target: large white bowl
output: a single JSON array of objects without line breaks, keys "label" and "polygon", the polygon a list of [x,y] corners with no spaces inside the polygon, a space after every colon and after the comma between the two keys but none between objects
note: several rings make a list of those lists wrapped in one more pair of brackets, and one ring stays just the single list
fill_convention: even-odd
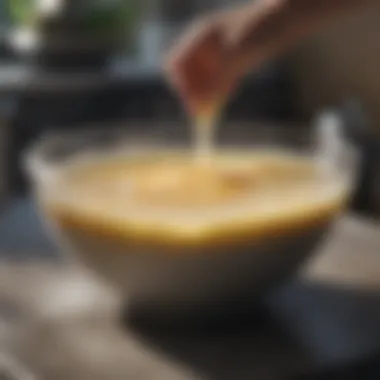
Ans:
[{"label": "large white bowl", "polygon": [[[121,240],[116,240],[84,229],[60,225],[51,214],[45,212],[44,205],[54,197],[54,183],[59,176],[62,166],[70,160],[74,160],[79,153],[94,151],[98,154],[106,154],[122,147],[128,146],[130,152],[139,152],[138,146],[150,147],[148,143],[132,139],[128,133],[118,131],[102,130],[104,131],[78,132],[45,137],[28,152],[26,162],[36,198],[40,205],[42,214],[55,237],[64,250],[73,252],[79,260],[111,284],[128,300],[131,307],[148,312],[169,314],[177,313],[191,315],[223,309],[231,304],[236,305],[238,300],[243,303],[250,303],[294,274],[300,266],[315,250],[338,215],[334,213],[308,227],[296,229],[287,233],[273,235],[270,239],[247,241],[243,244],[213,248],[193,248],[192,254],[180,252],[165,252],[165,247],[155,248],[139,245],[132,246]],[[241,126],[240,132],[237,126],[225,136],[227,142],[248,146],[263,145],[278,146],[309,154],[327,164],[326,168],[341,173],[347,173],[347,189],[352,181],[351,168],[346,159],[342,160],[341,152],[337,152],[331,141],[326,141],[323,136],[318,145],[313,135],[309,132],[293,134],[266,126]],[[167,134],[164,133],[158,144],[167,143]]]}]

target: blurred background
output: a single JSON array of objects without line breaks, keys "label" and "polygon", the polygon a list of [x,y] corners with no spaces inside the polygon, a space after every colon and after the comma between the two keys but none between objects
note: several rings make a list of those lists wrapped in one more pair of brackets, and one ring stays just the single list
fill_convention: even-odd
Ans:
[{"label": "blurred background", "polygon": [[[0,0],[0,258],[5,265],[0,265],[0,334],[3,318],[18,321],[18,314],[3,295],[19,294],[26,299],[23,283],[38,285],[30,288],[44,297],[44,290],[54,283],[58,290],[51,298],[64,300],[43,313],[56,316],[83,303],[83,298],[93,294],[79,279],[31,265],[25,270],[17,266],[10,268],[8,262],[22,263],[59,257],[59,252],[46,235],[33,205],[21,160],[24,149],[46,132],[94,128],[98,125],[118,126],[134,131],[161,123],[177,125],[180,132],[188,122],[179,102],[169,89],[161,72],[161,58],[173,40],[194,17],[207,11],[238,4],[235,0]],[[340,115],[347,134],[360,153],[360,169],[351,211],[359,216],[359,221],[345,226],[345,242],[334,248],[339,258],[322,257],[321,272],[328,277],[332,267],[352,268],[348,280],[358,279],[356,268],[361,269],[361,277],[373,285],[380,277],[375,269],[380,267],[378,229],[380,213],[380,49],[380,1],[374,1],[373,6],[343,18],[285,56],[267,64],[259,71],[248,76],[226,112],[226,119],[252,129],[256,123],[269,123],[292,134],[312,127],[313,118],[326,109],[332,109]],[[338,352],[350,353],[366,349],[365,342],[378,343],[380,339],[380,309],[377,282],[377,293],[361,297],[355,292],[344,294],[312,288],[290,290],[292,297],[285,296],[283,304],[288,306],[286,317],[305,329],[322,353],[316,362]],[[86,379],[80,376],[60,373],[61,356],[74,367],[76,359],[71,341],[86,354],[83,362],[108,364],[97,359],[101,351],[98,342],[107,350],[116,343],[90,335],[87,324],[85,329],[72,330],[67,336],[68,352],[58,352],[54,363],[55,377],[44,377],[48,380]],[[236,365],[242,369],[242,377],[220,376],[221,361],[228,362],[235,354],[227,341],[226,360],[218,360],[218,343],[213,341],[207,350],[218,374],[211,379],[273,379],[256,375],[247,375],[248,352],[256,339],[254,335],[252,340],[242,345]],[[32,353],[40,337],[33,332],[28,353]],[[286,346],[280,356],[280,362],[291,361],[285,354],[290,352]],[[90,371],[90,379],[111,379],[106,375],[102,376]],[[84,336],[88,340],[80,346],[75,338]],[[114,352],[111,363],[124,361]],[[350,377],[346,374],[343,379],[371,378],[360,375]],[[178,350],[185,356],[185,350],[181,339]],[[131,349],[121,343],[119,353]],[[302,314],[310,325],[296,319]],[[269,367],[273,367],[271,354],[267,354]],[[363,262],[357,259],[357,252],[363,253]],[[264,346],[260,342],[257,353],[262,353]],[[195,363],[202,368],[203,356]],[[146,356],[142,355],[141,367],[145,366]],[[372,223],[369,231],[365,231],[369,219]],[[326,332],[321,326],[334,325]],[[75,284],[65,293],[67,283]],[[66,295],[74,304],[65,304]],[[129,379],[149,379],[137,375]],[[163,375],[163,379],[183,379]],[[0,354],[0,380],[3,360]],[[35,308],[40,313],[43,308],[38,304]],[[329,311],[324,315],[317,314],[323,310]],[[51,325],[52,334],[58,327]],[[46,352],[40,351],[41,361]],[[199,351],[195,343],[193,352]],[[39,334],[47,329],[45,324]],[[258,363],[263,358],[257,354]]]},{"label": "blurred background", "polygon": [[[21,152],[44,132],[59,129],[93,128],[96,124],[122,125],[126,128],[139,128],[161,122],[171,122],[186,125],[187,120],[179,102],[169,89],[161,73],[162,56],[171,42],[194,17],[209,10],[231,5],[230,1],[220,0],[195,1],[157,0],[74,1],[44,1],[2,0],[0,11],[0,90],[1,138],[2,169],[1,176],[3,213],[0,218],[0,242],[8,253],[34,251],[39,253],[52,251],[41,231],[28,197],[28,190],[20,159]],[[290,73],[288,62],[284,60],[271,63],[259,73],[248,78],[227,113],[230,120],[246,122],[267,119],[283,123],[297,119],[294,79]]]},{"label": "blurred background", "polygon": [[[226,0],[179,1],[173,0],[119,0],[107,1],[1,0],[0,5],[0,120],[1,187],[0,244],[6,244],[6,251],[23,251],[19,245],[24,244],[28,247],[47,244],[41,233],[32,229],[39,225],[31,220],[33,212],[29,205],[28,190],[20,160],[21,152],[44,132],[59,129],[91,128],[96,124],[122,125],[129,129],[159,122],[188,123],[179,102],[169,90],[161,73],[161,57],[173,39],[196,15],[237,3]],[[380,213],[380,192],[377,177],[377,137],[380,118],[380,77],[377,73],[380,62],[378,39],[380,32],[380,4],[375,1],[373,7],[346,17],[323,31],[288,55],[268,64],[245,80],[238,94],[226,112],[226,119],[249,124],[261,120],[274,123],[280,128],[308,128],[312,117],[327,107],[337,109],[345,114],[363,159],[354,206],[358,211],[375,216]],[[15,230],[13,222],[17,224],[17,237],[11,232]],[[41,245],[35,251],[42,252]]]}]

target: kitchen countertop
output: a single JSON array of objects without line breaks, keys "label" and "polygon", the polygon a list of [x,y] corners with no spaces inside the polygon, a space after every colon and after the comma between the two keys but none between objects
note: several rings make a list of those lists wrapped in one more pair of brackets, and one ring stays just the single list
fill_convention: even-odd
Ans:
[{"label": "kitchen countertop", "polygon": [[[135,325],[124,329],[119,317],[120,304],[115,294],[79,266],[73,267],[58,261],[38,260],[27,263],[0,262],[0,373],[3,366],[12,367],[16,373],[21,362],[21,370],[30,371],[37,379],[56,380],[116,380],[127,379],[140,380],[246,379],[275,380],[329,366],[363,358],[380,348],[380,223],[363,220],[353,216],[347,216],[338,223],[331,236],[319,253],[305,267],[295,281],[282,289],[268,301],[268,310],[278,323],[266,322],[262,325],[259,319],[211,332],[161,331]],[[286,333],[279,333],[278,327],[287,325]]]}]

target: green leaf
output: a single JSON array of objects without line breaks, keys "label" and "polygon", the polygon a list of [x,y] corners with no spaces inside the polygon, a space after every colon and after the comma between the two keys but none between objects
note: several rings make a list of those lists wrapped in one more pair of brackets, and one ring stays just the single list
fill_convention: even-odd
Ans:
[{"label": "green leaf", "polygon": [[12,23],[21,26],[34,26],[36,19],[36,8],[34,0],[6,0],[6,7],[8,10],[10,18]]},{"label": "green leaf", "polygon": [[88,2],[86,6],[82,6],[78,20],[81,20],[86,30],[91,33],[99,34],[109,36],[119,35],[132,32],[137,25],[139,19],[140,11],[137,1],[133,0],[124,0],[117,3],[113,6],[104,6],[94,3],[91,6]]},{"label": "green leaf", "polygon": [[[141,7],[138,0],[122,0],[109,3],[105,0],[101,2],[94,0],[87,1],[85,0],[75,0],[72,16],[78,24],[83,26],[83,30],[92,35],[111,36],[119,36],[132,33],[135,31],[140,17]],[[36,9],[36,0],[5,0],[7,8],[9,12],[12,23],[21,26],[36,27],[38,20],[38,15]]]}]

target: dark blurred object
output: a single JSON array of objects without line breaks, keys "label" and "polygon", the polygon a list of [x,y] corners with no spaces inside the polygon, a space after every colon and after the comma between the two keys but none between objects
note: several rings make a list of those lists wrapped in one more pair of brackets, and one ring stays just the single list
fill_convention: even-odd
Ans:
[{"label": "dark blurred object", "polygon": [[[3,61],[8,60],[13,57],[12,51],[5,39],[0,38],[0,60]],[[1,29],[0,32],[1,34]]]},{"label": "dark blurred object", "polygon": [[14,59],[14,55],[8,38],[8,32],[9,28],[6,9],[4,4],[3,1],[0,1],[0,61],[2,62],[6,60],[13,59]]},{"label": "dark blurred object", "polygon": [[189,18],[194,17],[196,13],[194,8],[195,1],[190,1],[180,2],[176,0],[163,0],[161,2],[160,11],[162,20],[168,22],[172,22],[176,23],[185,22],[189,20]]},{"label": "dark blurred object", "polygon": [[125,325],[137,336],[166,354],[191,368],[195,368],[206,374],[206,378],[231,380],[240,379],[297,380],[337,380],[378,379],[378,377],[366,377],[362,375],[378,374],[380,370],[379,361],[379,311],[378,292],[356,292],[339,288],[340,287],[307,284],[300,281],[289,284],[275,294],[269,302],[270,306],[243,315],[237,314],[230,319],[221,320],[206,324],[200,329],[186,330],[177,325],[170,330],[160,330],[148,323],[144,324],[140,321]]},{"label": "dark blurred object", "polygon": [[10,159],[9,161],[9,150],[11,122],[14,115],[15,107],[15,99],[8,93],[6,91],[2,92],[0,87],[0,209],[3,207],[7,200],[10,195],[9,182],[9,175],[8,177]]},{"label": "dark blurred object", "polygon": [[51,44],[47,43],[42,45],[40,50],[35,55],[34,60],[37,64],[36,68],[44,70],[64,70],[68,71],[79,70],[92,70],[96,71],[105,69],[113,52],[112,47],[105,44],[90,43],[88,44],[84,42],[82,45],[67,45]]},{"label": "dark blurred object", "polygon": [[380,376],[380,353],[366,360],[364,360],[359,363],[353,363],[344,368],[339,368],[328,371],[318,374],[314,375],[312,374],[299,377],[296,377],[292,379],[286,379],[289,380],[356,380],[360,379],[367,380],[378,380]]},{"label": "dark blurred object", "polygon": [[227,0],[195,0],[189,1],[167,0],[159,0],[158,3],[159,3],[158,7],[161,18],[163,21],[173,23],[179,23],[188,22],[200,14],[203,14],[212,11],[220,10],[226,6],[236,5],[237,1]]},{"label": "dark blurred object", "polygon": [[380,137],[375,133],[375,129],[363,106],[358,101],[352,100],[343,107],[342,113],[349,137],[358,150],[360,162],[358,174],[356,191],[353,198],[352,207],[354,211],[369,217],[380,217]]}]

